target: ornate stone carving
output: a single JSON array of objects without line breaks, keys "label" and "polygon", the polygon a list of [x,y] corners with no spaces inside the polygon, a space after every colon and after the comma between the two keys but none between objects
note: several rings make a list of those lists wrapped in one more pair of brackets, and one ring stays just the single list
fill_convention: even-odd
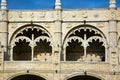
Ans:
[{"label": "ornate stone carving", "polygon": [[[37,38],[33,41],[35,42],[39,42],[40,38],[42,40],[45,40],[46,38],[47,42],[52,42],[51,39],[45,36],[41,36]],[[52,45],[51,43],[50,45]]]},{"label": "ornate stone carving", "polygon": [[19,18],[22,18],[22,12],[20,10],[18,13]]},{"label": "ornate stone carving", "polygon": [[72,15],[73,19],[74,18],[76,17],[76,13],[74,12]]},{"label": "ornate stone carving", "polygon": [[2,20],[3,20],[7,19],[5,18],[6,16],[5,17],[6,13],[7,12],[3,11],[1,13]]},{"label": "ornate stone carving", "polygon": [[3,10],[1,14],[2,14],[3,17],[5,14],[6,14]]},{"label": "ornate stone carving", "polygon": [[110,19],[115,20],[116,18],[116,11],[115,10],[111,10],[110,12],[111,16],[110,14]]},{"label": "ornate stone carving", "polygon": [[14,16],[13,15],[11,12],[8,16],[8,19],[10,19]]},{"label": "ornate stone carving", "polygon": [[17,24],[15,23],[11,25],[11,28],[16,28],[17,26]]},{"label": "ornate stone carving", "polygon": [[117,18],[120,18],[120,10],[118,10],[117,13]]},{"label": "ornate stone carving", "polygon": [[87,11],[83,11],[85,12],[82,12],[82,16],[83,18],[87,18],[88,16],[88,15]]},{"label": "ornate stone carving", "polygon": [[112,58],[111,65],[111,71],[114,71],[114,73],[117,69],[117,59],[116,54],[111,54],[111,60]]},{"label": "ornate stone carving", "polygon": [[56,13],[56,20],[59,20],[60,18],[60,12],[58,10]]},{"label": "ornate stone carving", "polygon": [[44,18],[45,16],[45,12],[44,11],[40,13],[40,18]]},{"label": "ornate stone carving", "polygon": [[95,16],[94,17],[96,18],[100,15],[97,13],[93,15]]},{"label": "ornate stone carving", "polygon": [[103,46],[107,45],[107,41],[106,43],[105,39],[101,38],[103,37],[94,36],[92,37],[91,37],[87,39],[87,44],[88,42],[92,42],[92,40],[95,40],[96,42],[97,38],[100,42],[103,42]]},{"label": "ornate stone carving", "polygon": [[104,22],[98,22],[97,25],[97,27],[102,28],[106,25],[105,24]]},{"label": "ornate stone carving", "polygon": [[76,41],[74,40],[78,40],[78,42],[83,42],[83,39],[79,37],[75,36],[71,37],[66,40],[64,47],[63,45],[64,48],[68,46],[68,42],[71,42],[72,40]]},{"label": "ornate stone carving", "polygon": [[71,28],[72,26],[69,22],[67,25],[67,28]]},{"label": "ornate stone carving", "polygon": [[32,18],[34,18],[34,13],[31,13],[30,16]]},{"label": "ornate stone carving", "polygon": [[45,23],[45,27],[48,28],[50,27],[49,23]]}]

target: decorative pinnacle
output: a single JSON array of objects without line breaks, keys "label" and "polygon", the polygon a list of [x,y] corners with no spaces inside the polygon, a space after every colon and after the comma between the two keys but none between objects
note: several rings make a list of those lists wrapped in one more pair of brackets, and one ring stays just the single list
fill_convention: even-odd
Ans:
[{"label": "decorative pinnacle", "polygon": [[1,9],[3,10],[7,10],[7,5],[6,0],[1,0]]},{"label": "decorative pinnacle", "polygon": [[55,7],[55,9],[59,9],[60,11],[61,7],[61,0],[56,0]]},{"label": "decorative pinnacle", "polygon": [[109,7],[110,8],[116,8],[116,0],[110,0]]}]

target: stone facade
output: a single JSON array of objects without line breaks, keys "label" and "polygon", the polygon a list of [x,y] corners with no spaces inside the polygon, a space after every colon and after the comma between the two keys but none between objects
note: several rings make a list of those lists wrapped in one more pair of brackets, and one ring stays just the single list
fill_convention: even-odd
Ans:
[{"label": "stone facade", "polygon": [[120,64],[119,66],[120,59],[120,9],[115,7],[116,0],[110,0],[110,4],[109,9],[100,9],[66,10],[61,10],[61,4],[60,0],[56,0],[55,9],[53,10],[7,10],[6,4],[6,0],[2,0],[1,4],[0,17],[0,46],[1,44],[0,51],[0,80],[57,80],[78,80],[76,79],[83,80],[120,80]]}]

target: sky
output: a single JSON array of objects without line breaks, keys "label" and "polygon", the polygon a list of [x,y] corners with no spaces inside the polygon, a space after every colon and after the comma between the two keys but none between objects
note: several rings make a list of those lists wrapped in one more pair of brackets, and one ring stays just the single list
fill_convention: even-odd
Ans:
[{"label": "sky", "polygon": [[[55,0],[7,0],[8,5],[8,9],[27,9],[30,10],[28,9],[32,10],[47,9],[54,9]],[[109,6],[109,0],[61,0],[62,2],[62,8],[65,9],[75,9],[90,8],[108,8]],[[117,7],[120,7],[120,0],[117,0]],[[0,1],[1,3],[1,0]]]}]

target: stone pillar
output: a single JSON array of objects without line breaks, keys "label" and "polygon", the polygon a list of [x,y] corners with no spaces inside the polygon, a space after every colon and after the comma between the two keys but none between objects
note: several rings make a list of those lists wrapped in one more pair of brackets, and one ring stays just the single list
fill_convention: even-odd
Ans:
[{"label": "stone pillar", "polygon": [[31,61],[34,61],[34,47],[31,47],[31,52],[32,50],[31,57]]},{"label": "stone pillar", "polygon": [[[1,37],[0,41],[2,46],[3,46],[4,50],[4,54],[8,55],[6,54],[8,54],[8,49],[7,51],[8,45],[8,21],[7,23],[8,19],[7,20],[8,15],[7,9],[6,5],[7,7],[6,0],[2,0],[1,3],[1,16],[2,18],[0,20],[0,39]],[[8,56],[5,57],[8,59]]]},{"label": "stone pillar", "polygon": [[32,34],[32,43],[30,43],[31,45],[31,52],[32,50],[31,55],[31,61],[34,61],[34,46],[35,48],[34,43],[34,34]]},{"label": "stone pillar", "polygon": [[118,66],[118,53],[117,40],[118,35],[117,30],[117,25],[115,24],[117,24],[115,20],[110,20],[109,23],[109,45],[110,59],[110,68],[111,72],[115,73],[119,71]]},{"label": "stone pillar", "polygon": [[64,51],[63,54],[64,58],[63,56],[63,61],[66,61],[66,55],[67,57],[66,52],[66,46],[63,51]]},{"label": "stone pillar", "polygon": [[61,4],[60,0],[56,0],[55,7],[55,17],[56,15],[55,20],[54,34],[54,42],[55,42],[54,46],[55,46],[54,50],[53,54],[54,53],[53,67],[54,72],[55,70],[54,75],[54,80],[60,80],[60,57],[62,50],[62,23],[61,16],[62,18],[61,14],[62,16]]},{"label": "stone pillar", "polygon": [[[115,76],[116,72],[120,71],[119,70],[118,65],[118,47],[117,43],[118,39],[117,24],[116,15],[116,0],[110,0],[110,7],[109,5],[110,9],[110,13],[109,26],[109,50],[110,54],[109,52],[110,56],[110,71],[115,75],[110,77],[112,78],[111,79]],[[113,79],[116,80],[118,79]]]},{"label": "stone pillar", "polygon": [[10,52],[10,61],[13,61],[13,47],[11,47]]},{"label": "stone pillar", "polygon": [[[2,54],[0,55],[1,56],[1,60],[0,61],[2,61],[2,62],[0,62],[2,67],[1,67],[1,70],[4,70],[4,64],[3,63],[4,63],[4,58],[8,60],[9,59],[9,56],[8,56],[8,11],[7,11],[7,3],[6,3],[6,0],[1,0],[1,11],[0,11],[0,16],[2,17],[0,18],[0,42],[1,42],[1,47],[2,47]],[[2,75],[2,79],[0,79],[0,80],[4,80],[4,74]],[[5,55],[6,55],[6,56]],[[5,56],[5,57],[4,56]]]},{"label": "stone pillar", "polygon": [[109,46],[105,45],[105,62],[108,62],[109,58],[108,57],[108,47]]}]

